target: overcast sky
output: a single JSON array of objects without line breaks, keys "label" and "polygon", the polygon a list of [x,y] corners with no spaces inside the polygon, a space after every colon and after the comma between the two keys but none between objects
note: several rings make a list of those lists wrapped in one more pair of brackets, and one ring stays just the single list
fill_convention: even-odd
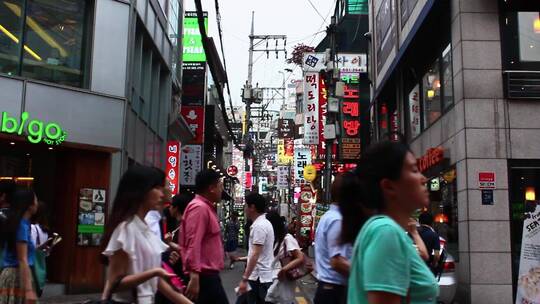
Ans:
[{"label": "overcast sky", "polygon": [[[310,5],[309,0],[220,0],[219,2],[228,75],[234,103],[241,104],[241,88],[247,79],[248,63],[249,35],[251,27],[251,12],[255,11],[255,35],[262,35],[266,34],[287,36],[288,57],[290,57],[293,46],[300,43],[316,46],[325,36],[324,30],[329,23],[335,4],[335,0],[311,0],[316,10]],[[277,72],[282,71],[286,68],[294,68],[294,65],[287,65],[283,53],[279,54],[279,59],[275,58],[275,53],[271,52],[267,60],[266,53],[254,53],[254,67],[253,86],[258,82],[260,87],[280,87],[284,77]],[[218,35],[214,0],[202,0],[203,9],[209,12],[209,35],[213,38],[219,50],[219,39]],[[284,71],[287,82],[301,77],[300,69],[295,69],[294,75]],[[195,10],[194,0],[184,0],[186,10]],[[270,46],[276,42],[271,41]]]}]

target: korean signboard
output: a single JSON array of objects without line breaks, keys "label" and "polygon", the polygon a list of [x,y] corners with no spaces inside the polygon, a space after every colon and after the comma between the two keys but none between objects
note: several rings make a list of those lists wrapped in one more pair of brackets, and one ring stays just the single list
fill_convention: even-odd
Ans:
[{"label": "korean signboard", "polygon": [[202,170],[202,145],[187,145],[181,149],[180,178],[180,185],[185,186],[194,186],[196,174]]},{"label": "korean signboard", "polygon": [[289,139],[294,138],[294,125],[295,127],[294,119],[278,119],[278,136],[280,139],[287,138]]},{"label": "korean signboard", "polygon": [[[185,13],[183,32],[183,41],[182,39],[183,47],[183,62],[205,62],[206,58],[205,53],[202,42],[202,37],[199,28],[198,20],[196,12],[189,11]],[[208,31],[208,16],[207,12],[203,12],[206,31]]]},{"label": "korean signboard", "polygon": [[167,185],[172,195],[176,195],[178,193],[179,183],[179,179],[180,169],[179,171],[180,163],[180,142],[176,141],[169,141],[167,144],[166,175]]},{"label": "korean signboard", "polygon": [[416,137],[421,133],[420,126],[420,111],[419,88],[418,83],[412,90],[409,94],[408,98],[409,100],[409,115],[410,127],[411,139]]},{"label": "korean signboard", "polygon": [[361,149],[360,130],[360,94],[357,83],[355,84],[353,80],[349,80],[345,87],[345,93],[340,107],[341,119],[341,123],[340,152],[341,160],[355,160],[359,158]]},{"label": "korean signboard", "polygon": [[191,130],[195,133],[195,138],[190,143],[197,144],[204,144],[204,124],[205,120],[204,117],[205,113],[204,111],[204,107],[200,106],[182,106],[181,111],[182,116],[186,121]]},{"label": "korean signboard", "polygon": [[304,144],[315,145],[319,144],[319,112],[319,74],[314,72],[307,72],[304,77],[304,114]]},{"label": "korean signboard", "polygon": [[289,188],[289,166],[278,166],[277,169],[277,188],[280,189],[285,189]]},{"label": "korean signboard", "polygon": [[430,168],[440,163],[444,160],[444,150],[441,146],[436,148],[431,148],[427,150],[426,154],[417,159],[418,164],[418,168],[420,172],[424,172]]},{"label": "korean signboard", "polygon": [[306,182],[303,175],[304,169],[304,167],[310,164],[311,164],[311,152],[309,148],[301,148],[299,149],[295,149],[294,154],[294,178],[295,184],[301,184],[306,183]]},{"label": "korean signboard", "polygon": [[[336,57],[336,67],[341,71],[345,72],[366,73],[367,71],[367,54],[355,54],[339,53]],[[326,69],[326,58],[325,53],[317,53],[309,52],[304,54],[302,68],[304,72],[319,72]]]}]

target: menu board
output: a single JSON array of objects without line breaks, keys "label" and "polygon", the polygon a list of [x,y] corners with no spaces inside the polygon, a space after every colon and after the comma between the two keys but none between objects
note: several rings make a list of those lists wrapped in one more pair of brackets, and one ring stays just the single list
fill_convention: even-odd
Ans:
[{"label": "menu board", "polygon": [[103,237],[105,224],[106,200],[106,189],[81,188],[79,192],[78,203],[78,214],[77,237],[77,245],[82,246],[100,246]]},{"label": "menu board", "polygon": [[540,208],[537,204],[534,211],[525,213],[525,218],[523,226],[523,231],[521,253],[517,289],[516,304],[540,304]]}]

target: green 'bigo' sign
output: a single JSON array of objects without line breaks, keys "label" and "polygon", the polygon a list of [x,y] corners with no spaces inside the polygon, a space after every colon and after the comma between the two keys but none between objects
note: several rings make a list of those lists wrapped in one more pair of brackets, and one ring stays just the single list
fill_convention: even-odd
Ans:
[{"label": "green 'bigo' sign", "polygon": [[0,132],[8,134],[26,135],[29,142],[36,144],[42,142],[44,142],[49,145],[59,145],[66,140],[67,134],[58,123],[52,122],[46,124],[42,121],[37,119],[30,119],[30,116],[28,112],[23,112],[19,120],[13,117],[10,117],[8,112],[2,112],[0,128]]}]

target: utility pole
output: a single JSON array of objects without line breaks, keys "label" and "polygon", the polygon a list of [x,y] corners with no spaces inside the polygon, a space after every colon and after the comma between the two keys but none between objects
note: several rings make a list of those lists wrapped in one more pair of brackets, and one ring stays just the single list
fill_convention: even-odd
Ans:
[{"label": "utility pole", "polygon": [[[336,29],[336,17],[335,15],[331,17],[331,22],[327,30],[330,40],[330,49],[327,49],[327,67],[326,74],[328,93],[328,101],[336,96],[336,83],[335,79],[336,69]],[[325,139],[326,150],[325,153],[324,192],[324,198],[326,203],[331,203],[331,193],[332,161],[332,154],[334,138],[330,139]],[[327,116],[326,125],[336,125],[336,114],[329,111],[327,111]],[[328,65],[331,64],[331,67]]]},{"label": "utility pole", "polygon": [[[251,170],[254,181],[253,186],[258,186],[258,179],[255,170],[255,164],[253,164],[253,168],[249,168],[249,158],[253,156],[251,151],[255,151],[250,137],[251,119],[251,107],[252,103],[261,103],[264,98],[264,94],[262,88],[253,88],[253,52],[266,52],[268,57],[270,52],[275,52],[277,58],[279,53],[280,52],[284,52],[287,57],[286,44],[286,35],[254,35],[254,12],[252,12],[252,16],[251,31],[249,36],[250,42],[248,62],[248,78],[243,91],[243,100],[246,104],[246,132],[244,135],[244,141],[247,153],[244,154],[246,171]],[[269,40],[275,40],[275,47],[269,47]],[[266,48],[255,48],[264,42],[266,42]],[[283,40],[283,45],[281,48],[278,44],[278,40]]]}]

